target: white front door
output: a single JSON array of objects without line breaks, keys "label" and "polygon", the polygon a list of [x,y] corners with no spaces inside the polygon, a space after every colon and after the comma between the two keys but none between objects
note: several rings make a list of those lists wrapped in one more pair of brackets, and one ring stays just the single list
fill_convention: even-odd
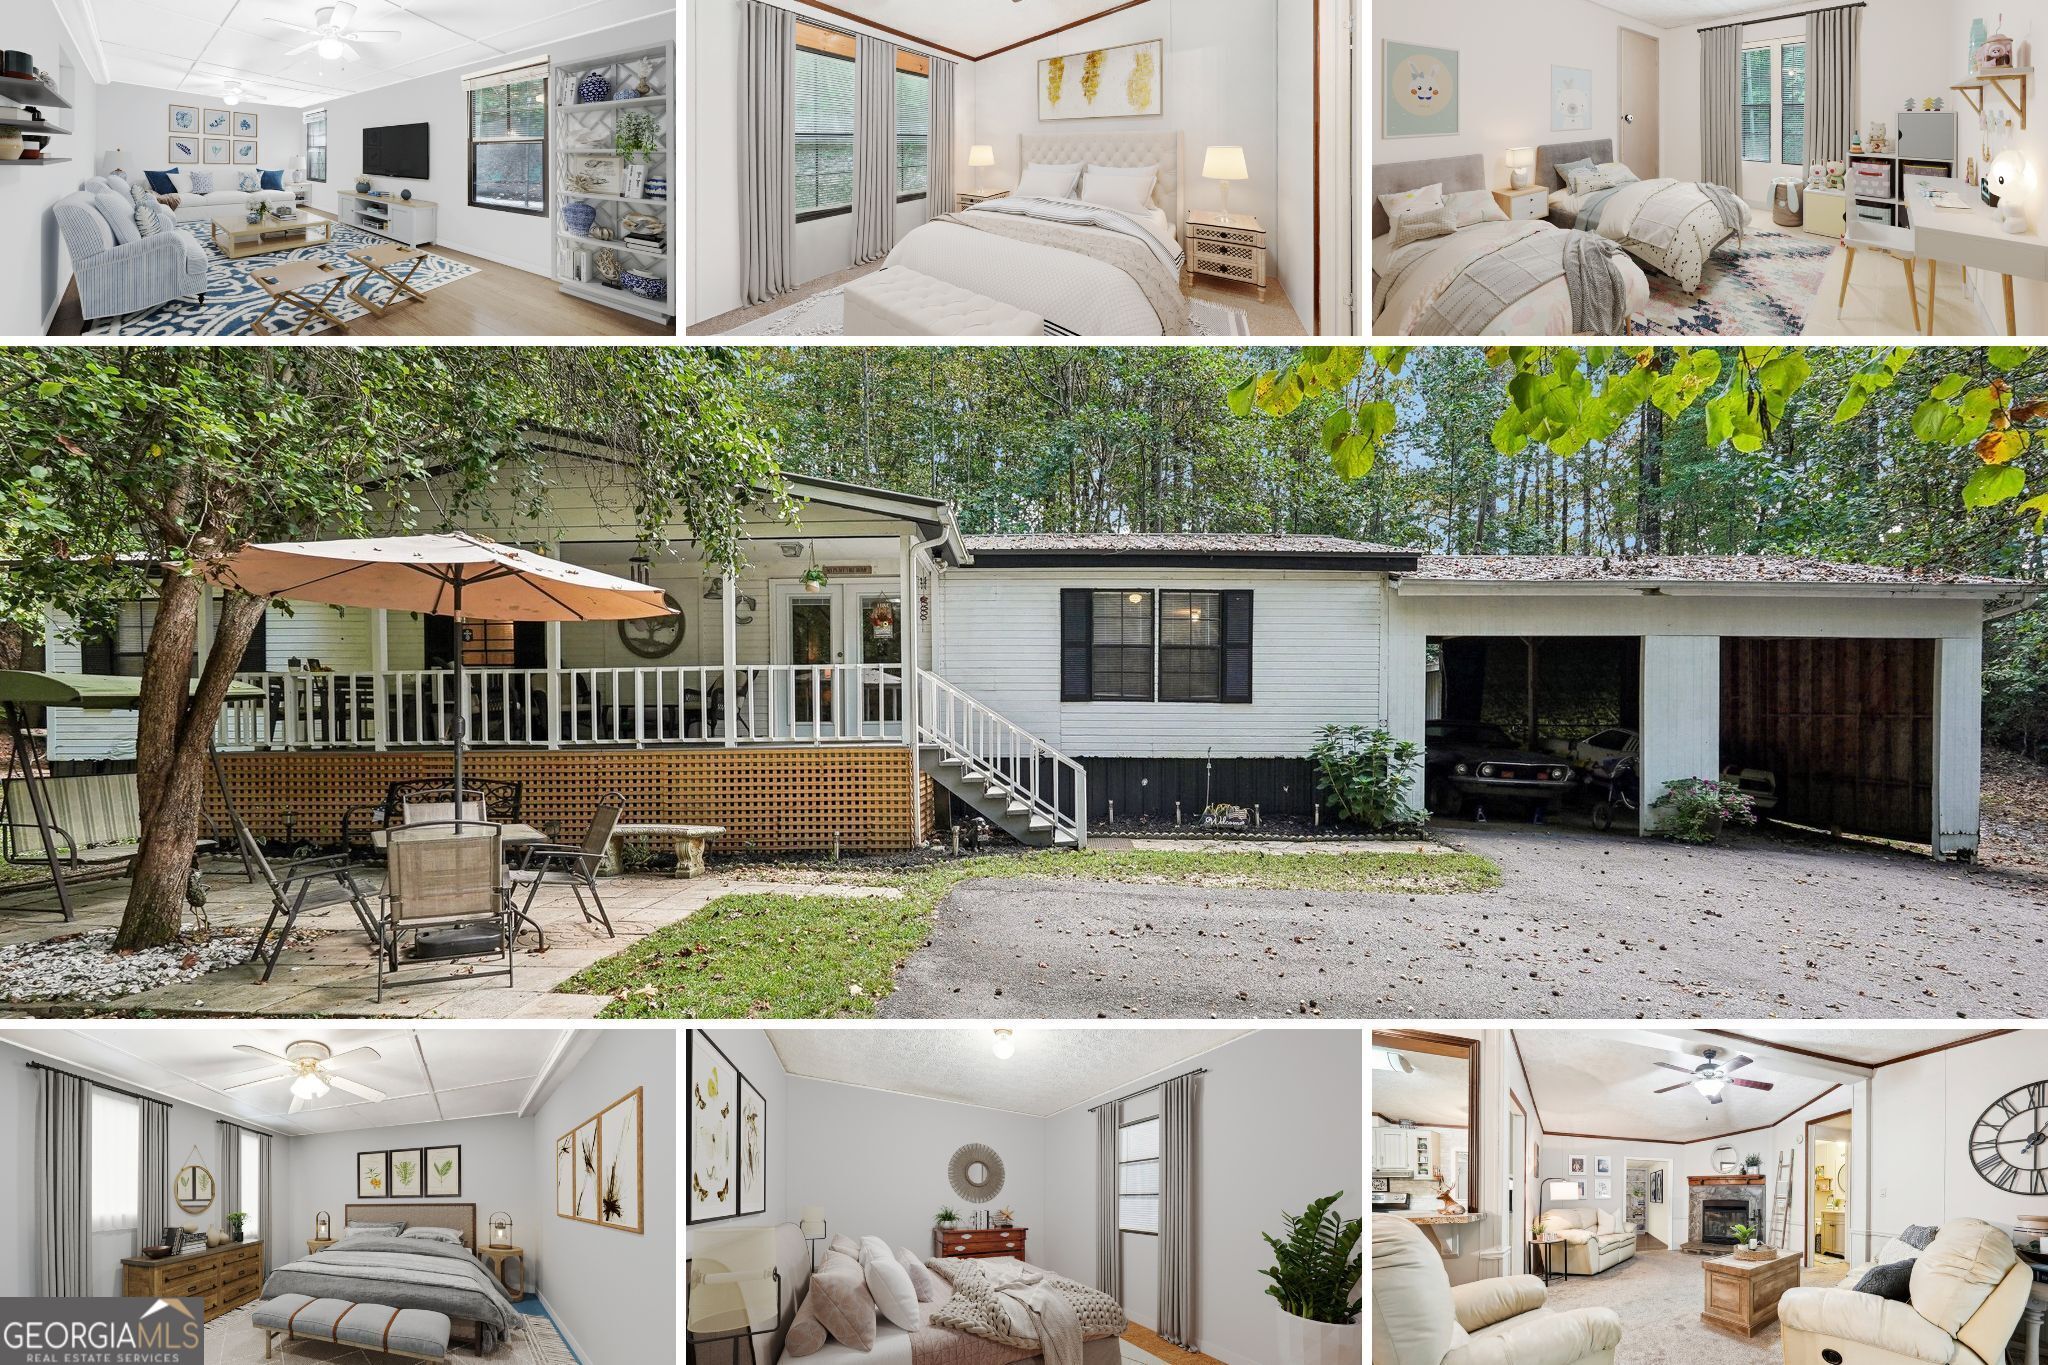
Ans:
[{"label": "white front door", "polygon": [[800,584],[775,585],[772,663],[776,665],[771,693],[777,734],[801,740],[850,738],[895,739],[902,737],[902,675],[904,628],[900,587],[895,579],[857,578],[827,584],[816,592],[805,592]]},{"label": "white front door", "polygon": [[804,592],[800,585],[777,584],[774,597],[773,673],[770,688],[773,734],[801,739],[835,739],[839,733],[839,667],[844,661],[843,635],[839,609],[841,596],[830,584],[818,592]]},{"label": "white front door", "polygon": [[894,579],[848,584],[846,591],[852,602],[851,633],[852,662],[856,665],[859,695],[853,719],[857,738],[901,739],[903,732],[903,653],[905,630],[901,592]]}]

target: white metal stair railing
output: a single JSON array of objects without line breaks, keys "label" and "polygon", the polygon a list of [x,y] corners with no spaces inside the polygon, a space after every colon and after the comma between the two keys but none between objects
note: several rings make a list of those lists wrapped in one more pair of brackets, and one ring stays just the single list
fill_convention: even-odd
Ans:
[{"label": "white metal stair railing", "polygon": [[1084,848],[1087,842],[1087,776],[1084,767],[932,672],[918,672],[917,743],[939,750],[941,767],[958,772],[963,785],[978,789],[990,802],[1001,802],[1006,830],[1021,840]]}]

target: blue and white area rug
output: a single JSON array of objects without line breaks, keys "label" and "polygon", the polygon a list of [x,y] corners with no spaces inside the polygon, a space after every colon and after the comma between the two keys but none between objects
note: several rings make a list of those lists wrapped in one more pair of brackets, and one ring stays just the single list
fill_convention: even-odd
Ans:
[{"label": "blue and white area rug", "polygon": [[[251,324],[271,307],[272,299],[251,277],[251,272],[287,260],[328,260],[360,279],[364,268],[345,259],[348,251],[386,243],[387,239],[338,223],[331,225],[331,242],[230,260],[212,244],[210,221],[177,225],[197,239],[208,260],[206,302],[175,301],[142,315],[98,320],[88,325],[87,334],[109,336],[232,336],[253,334]],[[409,283],[424,293],[480,272],[478,268],[435,254],[421,264]],[[342,292],[327,310],[347,322],[369,314],[369,310]],[[286,301],[271,320],[274,335],[289,331],[301,315],[292,303]],[[316,319],[301,336],[330,330],[328,323]],[[390,287],[378,281],[373,290],[380,299]]]},{"label": "blue and white area rug", "polygon": [[1806,316],[1815,303],[1827,265],[1838,246],[1834,241],[1805,233],[1755,225],[1736,243],[1733,239],[1716,249],[1705,268],[1699,295],[1688,294],[1662,272],[1646,271],[1652,288],[1646,323],[1652,334],[1722,336],[1797,336],[1803,332]]}]

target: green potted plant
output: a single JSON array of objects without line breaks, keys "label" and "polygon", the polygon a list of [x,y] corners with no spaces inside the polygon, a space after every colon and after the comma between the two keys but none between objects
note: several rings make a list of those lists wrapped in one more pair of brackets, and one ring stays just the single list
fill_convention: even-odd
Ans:
[{"label": "green potted plant", "polygon": [[1756,823],[1753,800],[1735,784],[1708,778],[1682,778],[1668,783],[1664,792],[1652,803],[1651,809],[1658,813],[1657,833],[1680,842],[1707,844],[1715,842],[1728,822],[1752,825]]},{"label": "green potted plant", "polygon": [[958,1221],[959,1215],[949,1204],[940,1208],[936,1214],[934,1221],[936,1226],[943,1230],[950,1230]]},{"label": "green potted plant", "polygon": [[1360,1305],[1353,1297],[1361,1281],[1362,1263],[1358,1250],[1363,1220],[1344,1217],[1333,1209],[1342,1191],[1314,1201],[1298,1216],[1282,1212],[1285,1237],[1261,1233],[1273,1253],[1276,1264],[1260,1273],[1273,1281],[1265,1290],[1280,1306],[1278,1359],[1281,1365],[1349,1365],[1362,1359],[1362,1331],[1359,1323]]},{"label": "green potted plant", "polygon": [[636,109],[619,112],[615,121],[614,132],[614,150],[624,159],[623,184],[625,198],[642,198],[647,174],[647,162],[659,149],[659,126],[652,113]]},{"label": "green potted plant", "polygon": [[1763,1163],[1761,1155],[1757,1153],[1750,1153],[1745,1158],[1745,1171],[1752,1173],[1761,1173]]},{"label": "green potted plant", "polygon": [[243,1239],[243,1230],[247,1215],[242,1211],[223,1214],[223,1220],[233,1241],[240,1243]]},{"label": "green potted plant", "polygon": [[800,578],[804,591],[813,593],[822,591],[828,585],[828,575],[820,565],[812,564],[804,570]]}]

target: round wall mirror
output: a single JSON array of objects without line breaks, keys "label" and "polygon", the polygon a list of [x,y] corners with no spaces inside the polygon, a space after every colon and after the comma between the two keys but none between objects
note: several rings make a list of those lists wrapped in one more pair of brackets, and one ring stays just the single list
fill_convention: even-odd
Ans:
[{"label": "round wall mirror", "polygon": [[962,1198],[973,1203],[986,1203],[998,1196],[1004,1184],[1005,1172],[1001,1157],[991,1148],[981,1143],[971,1143],[961,1147],[954,1153],[949,1166],[949,1179],[953,1189]]},{"label": "round wall mirror", "polygon": [[174,1182],[174,1201],[182,1212],[195,1214],[204,1212],[212,1206],[215,1196],[214,1179],[210,1171],[202,1165],[193,1164],[182,1167],[177,1173]]}]

